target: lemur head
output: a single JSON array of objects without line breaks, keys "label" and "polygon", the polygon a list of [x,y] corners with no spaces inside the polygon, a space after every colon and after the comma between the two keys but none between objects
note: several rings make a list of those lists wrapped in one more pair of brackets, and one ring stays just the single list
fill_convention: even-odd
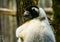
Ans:
[{"label": "lemur head", "polygon": [[23,14],[25,18],[30,19],[31,19],[35,18],[39,16],[39,8],[36,6],[29,6],[25,8],[24,14]]}]

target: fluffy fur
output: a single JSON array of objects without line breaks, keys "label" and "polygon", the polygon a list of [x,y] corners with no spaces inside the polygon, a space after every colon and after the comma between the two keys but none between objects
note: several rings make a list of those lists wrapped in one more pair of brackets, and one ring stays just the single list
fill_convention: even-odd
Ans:
[{"label": "fluffy fur", "polygon": [[35,17],[32,19],[28,21],[16,29],[16,37],[18,38],[18,42],[56,42],[55,39],[54,34],[51,28],[47,18],[46,14],[42,8],[39,8],[39,16],[35,18]]}]

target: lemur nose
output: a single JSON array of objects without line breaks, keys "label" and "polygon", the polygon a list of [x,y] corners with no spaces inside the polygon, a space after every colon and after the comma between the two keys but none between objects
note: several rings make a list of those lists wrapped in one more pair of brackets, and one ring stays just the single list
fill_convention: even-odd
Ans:
[{"label": "lemur nose", "polygon": [[29,12],[27,11],[25,11],[23,15],[25,17],[29,17]]},{"label": "lemur nose", "polygon": [[24,17],[29,17],[29,14],[25,14]]}]

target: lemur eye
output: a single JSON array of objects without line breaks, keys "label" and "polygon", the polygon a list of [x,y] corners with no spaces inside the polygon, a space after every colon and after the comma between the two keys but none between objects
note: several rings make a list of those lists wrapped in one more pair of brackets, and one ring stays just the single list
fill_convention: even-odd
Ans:
[{"label": "lemur eye", "polygon": [[34,7],[32,7],[33,12],[34,11],[37,11],[38,13],[38,9]]}]

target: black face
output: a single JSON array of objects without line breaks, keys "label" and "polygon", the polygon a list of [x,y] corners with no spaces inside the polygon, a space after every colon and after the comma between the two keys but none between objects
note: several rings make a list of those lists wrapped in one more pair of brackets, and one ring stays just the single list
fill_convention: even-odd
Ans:
[{"label": "black face", "polygon": [[39,10],[37,6],[28,6],[25,10],[24,14],[23,14],[25,18],[26,18],[29,19],[27,18],[31,19],[35,18],[39,16]]}]

